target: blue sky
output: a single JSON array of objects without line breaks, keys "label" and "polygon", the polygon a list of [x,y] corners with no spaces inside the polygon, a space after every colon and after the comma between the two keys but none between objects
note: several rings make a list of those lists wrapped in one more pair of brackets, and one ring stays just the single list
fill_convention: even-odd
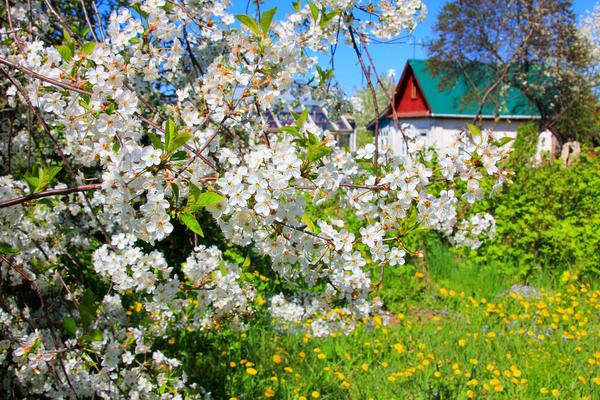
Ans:
[{"label": "blue sky", "polygon": [[[422,44],[428,42],[433,36],[432,30],[438,15],[445,1],[439,0],[423,0],[429,10],[425,20],[417,26],[412,35],[401,38],[389,44],[372,44],[369,49],[378,73],[384,74],[391,69],[396,70],[398,80],[408,58],[426,58],[427,54]],[[364,87],[366,83],[353,50],[349,46],[341,45],[337,49],[334,61],[336,77],[347,95],[353,95],[356,88]],[[597,0],[573,0],[574,11],[578,19],[586,15],[586,10],[592,10]],[[275,19],[281,18],[288,8],[283,8],[282,3],[288,3],[275,0],[265,0],[261,7],[263,11],[275,7],[279,7]],[[246,12],[247,0],[233,0],[233,10],[235,14]],[[248,14],[255,15],[255,8],[251,4]],[[327,64],[329,60],[324,58],[321,63]]]}]

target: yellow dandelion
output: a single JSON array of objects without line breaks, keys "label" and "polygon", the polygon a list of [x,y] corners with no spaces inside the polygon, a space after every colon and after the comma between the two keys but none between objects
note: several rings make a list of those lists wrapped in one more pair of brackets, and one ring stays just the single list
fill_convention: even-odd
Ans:
[{"label": "yellow dandelion", "polygon": [[253,368],[252,369],[251,367],[246,369],[246,372],[251,375],[255,375],[257,374],[257,370]]},{"label": "yellow dandelion", "polygon": [[311,396],[315,399],[319,398],[320,394],[318,391],[313,391],[311,394]]},{"label": "yellow dandelion", "polygon": [[276,354],[276,355],[273,356],[273,362],[275,362],[277,364],[281,363],[282,360],[280,356]]},{"label": "yellow dandelion", "polygon": [[265,397],[272,397],[276,394],[275,393],[270,387],[269,389],[267,389],[265,393],[264,392]]}]

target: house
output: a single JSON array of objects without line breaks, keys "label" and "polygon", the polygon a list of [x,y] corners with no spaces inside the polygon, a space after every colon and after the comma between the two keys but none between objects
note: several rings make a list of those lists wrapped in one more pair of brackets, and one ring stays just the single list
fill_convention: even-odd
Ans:
[{"label": "house", "polygon": [[353,153],[357,148],[357,140],[356,125],[353,117],[346,115],[341,115],[336,118],[331,118],[326,109],[313,102],[304,102],[292,107],[279,104],[270,109],[265,111],[263,116],[271,133],[278,133],[282,127],[293,125],[295,120],[293,113],[300,114],[306,109],[308,109],[307,118],[309,122],[313,123],[324,131],[328,131],[335,139],[340,147],[348,147]]},{"label": "house", "polygon": [[327,110],[316,104],[301,104],[293,109],[282,106],[276,106],[272,109],[265,112],[270,132],[278,132],[281,127],[286,126],[293,125],[294,119],[292,111],[300,114],[308,107],[308,121],[312,122],[324,131],[329,131],[334,137],[340,147],[347,147],[352,151],[356,151],[356,129],[354,119],[346,115],[341,115],[335,119],[329,117]]},{"label": "house", "polygon": [[[426,147],[443,148],[450,145],[466,127],[466,123],[473,123],[477,116],[481,118],[481,128],[493,130],[498,137],[516,137],[516,132],[519,125],[540,119],[539,113],[519,89],[512,87],[505,89],[501,95],[487,101],[478,114],[479,105],[475,102],[464,104],[464,100],[468,92],[469,84],[466,79],[460,80],[453,87],[446,90],[439,90],[441,75],[433,76],[426,68],[426,60],[408,60],[394,93],[393,106],[400,124],[409,124],[417,130],[420,142]],[[379,129],[378,142],[379,146],[387,146],[393,154],[404,155],[407,151],[403,136],[394,119],[394,111],[390,105],[379,117]],[[551,151],[557,141],[549,131],[545,131],[540,136],[538,144],[538,155],[543,151]],[[376,120],[367,125],[369,130],[375,131]]]}]

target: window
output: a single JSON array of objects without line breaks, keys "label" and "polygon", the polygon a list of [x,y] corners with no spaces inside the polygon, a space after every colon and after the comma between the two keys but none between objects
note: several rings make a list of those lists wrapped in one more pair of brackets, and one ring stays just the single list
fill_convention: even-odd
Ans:
[{"label": "window", "polygon": [[416,100],[417,98],[417,89],[416,85],[414,81],[411,81],[411,99]]}]

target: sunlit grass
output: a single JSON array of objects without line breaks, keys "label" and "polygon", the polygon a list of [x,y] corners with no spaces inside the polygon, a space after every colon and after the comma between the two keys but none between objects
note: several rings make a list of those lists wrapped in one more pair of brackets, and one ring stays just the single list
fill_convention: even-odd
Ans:
[{"label": "sunlit grass", "polygon": [[600,397],[600,349],[597,344],[600,334],[600,292],[567,277],[558,290],[536,290],[519,287],[491,298],[473,296],[443,288],[437,289],[427,304],[392,317],[389,325],[382,325],[380,320],[371,321],[348,335],[337,332],[326,338],[316,338],[306,334],[297,335],[274,329],[267,324],[256,325],[246,333],[230,333],[221,342],[223,349],[214,366],[223,377],[222,388],[224,398],[252,399],[273,397],[279,399],[327,398],[332,399],[422,399],[436,398],[459,399],[473,398],[532,399],[546,398],[595,399]]}]

